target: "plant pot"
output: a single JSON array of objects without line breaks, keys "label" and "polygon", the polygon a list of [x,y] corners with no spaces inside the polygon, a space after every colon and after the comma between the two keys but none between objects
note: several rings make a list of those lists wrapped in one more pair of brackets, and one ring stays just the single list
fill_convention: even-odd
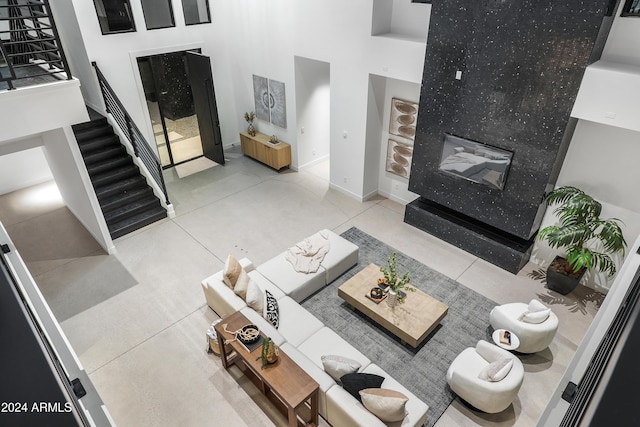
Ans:
[{"label": "plant pot", "polygon": [[568,261],[564,258],[557,255],[554,260],[550,264],[547,269],[546,283],[548,288],[565,296],[576,288],[586,271],[584,267],[578,272],[574,273],[568,265]]}]

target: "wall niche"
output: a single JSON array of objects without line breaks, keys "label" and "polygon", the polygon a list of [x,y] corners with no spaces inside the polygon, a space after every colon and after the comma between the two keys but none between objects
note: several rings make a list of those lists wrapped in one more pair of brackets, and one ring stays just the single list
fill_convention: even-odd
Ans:
[{"label": "wall niche", "polygon": [[[518,272],[529,259],[531,248],[545,210],[543,199],[545,192],[554,186],[576,123],[570,115],[586,66],[599,58],[613,18],[605,15],[609,0],[480,0],[439,0],[432,3],[429,31],[409,190],[422,196],[407,206],[405,221],[512,272]],[[512,153],[511,165],[502,190],[442,172],[440,166],[445,134],[478,142]]]},{"label": "wall niche", "polygon": [[427,39],[427,32],[429,25],[430,5],[426,4],[414,3],[409,0],[373,0],[371,35],[390,38],[420,42],[424,43]]}]

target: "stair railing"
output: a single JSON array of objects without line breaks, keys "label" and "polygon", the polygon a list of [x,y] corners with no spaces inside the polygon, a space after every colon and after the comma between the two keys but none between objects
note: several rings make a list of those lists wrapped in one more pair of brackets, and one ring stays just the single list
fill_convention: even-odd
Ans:
[{"label": "stair railing", "polygon": [[15,88],[13,82],[17,80],[49,75],[54,76],[64,73],[67,80],[73,79],[65,56],[48,0],[9,0],[4,4],[0,4],[0,8],[5,17],[0,19],[9,25],[0,25],[0,42],[3,46],[2,51],[2,65],[8,71],[4,76],[0,77],[0,81],[6,81],[10,90]]},{"label": "stair railing", "polygon": [[161,162],[156,154],[151,148],[147,141],[122,104],[95,62],[91,62],[95,69],[99,84],[105,104],[108,113],[112,115],[122,132],[127,138],[134,150],[135,156],[141,159],[143,163],[160,189],[163,191],[166,204],[170,204],[166,187],[162,172]]}]

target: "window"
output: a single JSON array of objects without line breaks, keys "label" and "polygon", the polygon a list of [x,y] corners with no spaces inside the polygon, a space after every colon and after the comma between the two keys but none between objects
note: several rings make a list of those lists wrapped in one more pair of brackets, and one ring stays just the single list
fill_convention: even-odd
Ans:
[{"label": "window", "polygon": [[129,0],[94,0],[94,2],[100,26],[103,34],[109,34],[125,32],[131,32],[136,31],[133,19]]},{"label": "window", "polygon": [[621,16],[640,16],[640,0],[627,0],[623,9]]},{"label": "window", "polygon": [[146,24],[147,30],[166,28],[175,26],[175,23],[171,4],[171,0],[141,0],[143,10]]},{"label": "window", "polygon": [[211,19],[209,5],[208,0],[182,0],[182,3],[186,25],[190,25],[206,23],[210,23]]}]

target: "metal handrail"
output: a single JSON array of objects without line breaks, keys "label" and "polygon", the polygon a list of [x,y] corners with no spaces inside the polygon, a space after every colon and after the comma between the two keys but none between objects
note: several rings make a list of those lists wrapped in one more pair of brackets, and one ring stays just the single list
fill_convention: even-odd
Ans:
[{"label": "metal handrail", "polygon": [[[30,0],[25,3],[14,0],[10,0],[8,4],[0,6],[8,9],[10,16],[0,19],[0,21],[8,22],[8,29],[0,30],[0,44],[4,44],[2,54],[12,78],[2,77],[0,81],[7,82],[10,91],[15,88],[15,81],[39,76],[65,74],[68,81],[73,78],[64,52],[48,0]],[[15,69],[29,67],[45,67],[49,68],[46,73],[15,73]],[[1,40],[3,34],[8,35],[8,39]]]},{"label": "metal handrail", "polygon": [[134,150],[135,156],[141,159],[151,175],[164,194],[166,205],[170,204],[159,158],[151,148],[146,139],[132,119],[95,62],[91,62],[95,70],[107,111],[112,115],[122,132],[127,138]]}]

